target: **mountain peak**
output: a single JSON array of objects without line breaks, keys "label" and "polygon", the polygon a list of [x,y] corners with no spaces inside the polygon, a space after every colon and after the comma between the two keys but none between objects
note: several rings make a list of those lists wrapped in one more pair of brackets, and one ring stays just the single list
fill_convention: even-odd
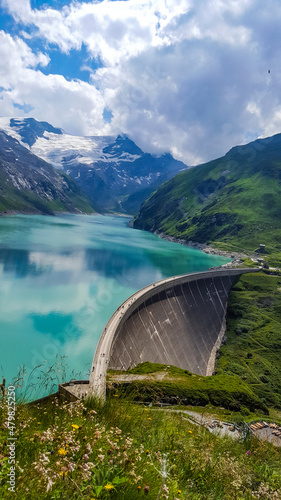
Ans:
[{"label": "mountain peak", "polygon": [[60,129],[54,127],[46,122],[39,122],[32,118],[0,118],[0,128],[13,137],[33,153],[71,176],[93,202],[98,204],[104,210],[120,210],[132,213],[137,211],[142,201],[162,183],[180,171],[188,169],[186,165],[176,160],[169,154],[158,156],[145,153],[124,133],[117,136],[91,136],[85,137],[75,136],[65,133]]},{"label": "mountain peak", "polygon": [[10,118],[10,127],[15,128],[17,132],[21,137],[22,142],[27,143],[31,148],[39,137],[43,137],[45,132],[54,133],[62,136],[63,132],[61,129],[54,127],[48,123],[43,121],[39,122],[33,118],[28,118],[20,119]]}]

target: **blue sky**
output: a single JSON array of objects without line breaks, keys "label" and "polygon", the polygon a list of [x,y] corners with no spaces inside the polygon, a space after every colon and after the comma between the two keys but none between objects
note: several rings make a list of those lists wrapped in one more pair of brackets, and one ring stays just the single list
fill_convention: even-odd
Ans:
[{"label": "blue sky", "polygon": [[0,116],[32,116],[77,135],[102,135],[128,133],[143,150],[156,154],[170,151],[173,155],[189,164],[195,164],[223,155],[234,145],[244,143],[261,136],[268,136],[281,131],[281,81],[280,48],[281,3],[277,0],[201,0],[105,0],[101,1],[37,0],[0,0]]}]

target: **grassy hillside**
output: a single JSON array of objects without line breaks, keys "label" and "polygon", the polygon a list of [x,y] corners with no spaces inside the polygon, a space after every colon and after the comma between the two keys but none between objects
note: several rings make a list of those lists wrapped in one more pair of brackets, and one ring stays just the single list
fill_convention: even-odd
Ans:
[{"label": "grassy hillside", "polygon": [[196,167],[180,174],[164,184],[143,204],[139,213],[134,222],[135,227],[146,230],[163,232],[172,236],[202,243],[218,243],[222,248],[226,245],[234,250],[246,249],[255,250],[262,243],[266,244],[269,250],[281,251],[281,133],[271,138],[256,141],[245,146],[236,147],[229,151],[224,157]]},{"label": "grassy hillside", "polygon": [[[238,374],[222,374],[211,377],[204,377],[193,374],[185,370],[172,366],[168,367],[164,365],[146,362],[139,365],[135,368],[125,373],[129,374],[133,374],[135,379],[128,385],[127,380],[118,382],[119,376],[109,372],[109,388],[118,385],[120,391],[128,395],[136,401],[157,402],[169,404],[173,404],[177,403],[185,405],[205,406],[210,404],[216,406],[222,406],[227,409],[234,411],[242,411],[247,413],[257,411],[268,413],[266,405],[241,378]],[[146,376],[138,377],[143,374]]]},{"label": "grassy hillside", "polygon": [[241,275],[238,283],[231,289],[228,306],[227,319],[226,344],[221,347],[216,369],[217,375],[237,375],[267,405],[281,408],[281,333],[280,329],[281,319],[281,277],[269,276],[262,273]]},{"label": "grassy hillside", "polygon": [[21,500],[67,500],[71,499],[104,500],[164,499],[173,500],[246,500],[262,498],[281,498],[281,449],[251,437],[239,442],[230,437],[217,437],[204,428],[193,424],[185,414],[175,413],[133,405],[116,394],[102,407],[94,400],[87,400],[83,403],[61,404],[56,400],[40,406],[17,406],[16,435],[16,486],[15,493],[8,491],[7,475],[10,470],[8,440],[9,434],[5,422],[7,418],[6,400],[0,399],[0,482],[1,500],[17,498]]}]

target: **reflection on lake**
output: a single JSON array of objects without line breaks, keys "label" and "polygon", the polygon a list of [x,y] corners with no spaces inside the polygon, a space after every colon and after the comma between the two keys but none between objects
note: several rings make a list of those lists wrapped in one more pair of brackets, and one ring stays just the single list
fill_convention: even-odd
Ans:
[{"label": "reflection on lake", "polygon": [[[110,316],[125,299],[137,290],[150,283],[168,276],[189,272],[201,271],[226,262],[225,258],[208,255],[196,250],[162,240],[152,234],[128,228],[128,219],[121,217],[101,216],[65,215],[55,217],[18,215],[0,218],[0,333],[1,343],[0,376],[5,376],[9,382],[18,372],[20,367],[25,367],[27,375],[38,365],[43,365],[40,370],[55,363],[58,356],[66,356],[67,368],[66,377],[87,378],[95,349],[101,333]],[[59,377],[65,369],[60,366]]]}]

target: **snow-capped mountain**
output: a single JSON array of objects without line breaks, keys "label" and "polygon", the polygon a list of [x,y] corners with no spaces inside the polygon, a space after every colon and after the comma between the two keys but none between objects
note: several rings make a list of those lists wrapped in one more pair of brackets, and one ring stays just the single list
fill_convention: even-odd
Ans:
[{"label": "snow-capped mountain", "polygon": [[136,212],[143,200],[162,183],[188,167],[184,164],[174,159],[169,153],[159,157],[144,153],[134,142],[125,135],[81,137],[69,135],[45,122],[38,122],[32,118],[21,119],[7,118],[0,118],[0,128],[16,139],[33,153],[71,176],[93,201],[105,210],[111,209],[132,212]]},{"label": "snow-capped mountain", "polygon": [[73,180],[62,172],[55,169],[48,163],[33,154],[19,143],[19,141],[13,137],[0,130],[0,212],[8,212],[13,211],[27,213],[46,213],[50,214],[56,211],[79,212],[93,212],[94,208]]}]

